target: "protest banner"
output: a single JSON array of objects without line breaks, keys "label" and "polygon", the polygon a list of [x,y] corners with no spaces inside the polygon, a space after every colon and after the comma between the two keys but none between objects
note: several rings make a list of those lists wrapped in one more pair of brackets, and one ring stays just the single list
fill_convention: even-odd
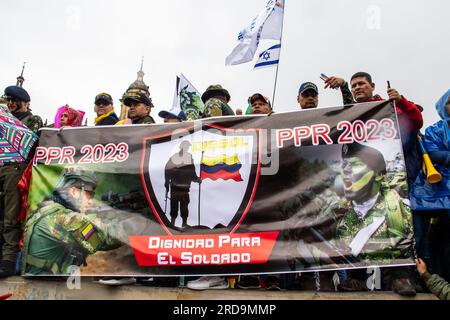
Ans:
[{"label": "protest banner", "polygon": [[30,209],[25,231],[23,272],[28,275],[66,274],[70,266],[81,266],[81,275],[213,275],[296,272],[384,266],[409,265],[413,263],[413,238],[411,212],[408,203],[406,174],[394,105],[387,101],[261,116],[220,117],[167,125],[147,125],[66,129],[60,130],[44,129],[35,155],[29,202]]}]

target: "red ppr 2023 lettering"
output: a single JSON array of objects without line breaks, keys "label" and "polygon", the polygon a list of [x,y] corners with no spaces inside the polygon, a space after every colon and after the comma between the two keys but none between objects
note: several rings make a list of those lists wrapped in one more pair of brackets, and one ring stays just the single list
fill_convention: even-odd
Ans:
[{"label": "red ppr 2023 lettering", "polygon": [[[356,142],[360,143],[381,140],[388,140],[396,138],[398,133],[396,128],[395,123],[392,119],[387,118],[379,121],[374,119],[366,121],[357,120],[353,122],[347,121],[343,121],[339,122],[336,128],[341,133],[337,141],[338,144],[348,144]],[[292,142],[297,147],[302,146],[303,141],[311,139],[312,145],[316,146],[324,143],[330,145],[336,143],[330,138],[331,128],[328,124],[317,124],[310,126],[303,126],[290,129],[280,129],[276,131],[277,147],[283,148],[286,142]]]},{"label": "red ppr 2023 lettering", "polygon": [[99,144],[94,146],[88,145],[83,146],[80,150],[80,154],[77,156],[76,148],[72,146],[62,147],[38,147],[34,156],[33,165],[40,163],[47,165],[51,163],[64,164],[76,164],[75,158],[79,157],[78,164],[108,163],[123,162],[127,160],[129,156],[129,147],[127,143],[111,144],[103,145]]}]

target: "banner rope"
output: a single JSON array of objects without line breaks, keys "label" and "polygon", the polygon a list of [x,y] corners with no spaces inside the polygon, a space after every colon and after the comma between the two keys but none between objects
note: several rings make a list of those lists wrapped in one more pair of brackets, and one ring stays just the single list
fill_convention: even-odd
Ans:
[{"label": "banner rope", "polygon": [[320,279],[320,272],[315,272],[314,275],[316,290],[318,292],[320,292],[321,288]]}]

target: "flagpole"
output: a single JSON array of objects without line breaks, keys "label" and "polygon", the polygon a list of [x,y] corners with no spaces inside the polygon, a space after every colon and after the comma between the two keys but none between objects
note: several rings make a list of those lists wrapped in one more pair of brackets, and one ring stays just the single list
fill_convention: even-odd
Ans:
[{"label": "flagpole", "polygon": [[284,20],[286,5],[285,7],[286,1],[287,0],[282,0],[283,10],[282,21],[281,25],[280,44],[279,62],[277,63],[276,70],[275,80],[273,93],[272,104],[272,109],[275,105],[275,97],[277,85],[279,69],[282,48],[283,48],[282,44],[283,32],[284,24]]}]

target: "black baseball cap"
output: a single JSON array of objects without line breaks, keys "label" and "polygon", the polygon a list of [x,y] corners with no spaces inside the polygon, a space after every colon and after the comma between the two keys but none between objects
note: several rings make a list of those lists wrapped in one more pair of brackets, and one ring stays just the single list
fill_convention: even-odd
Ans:
[{"label": "black baseball cap", "polygon": [[108,104],[113,104],[113,100],[111,96],[107,93],[99,93],[95,98],[95,102],[94,100],[95,105],[97,105],[101,102],[106,102]]}]

